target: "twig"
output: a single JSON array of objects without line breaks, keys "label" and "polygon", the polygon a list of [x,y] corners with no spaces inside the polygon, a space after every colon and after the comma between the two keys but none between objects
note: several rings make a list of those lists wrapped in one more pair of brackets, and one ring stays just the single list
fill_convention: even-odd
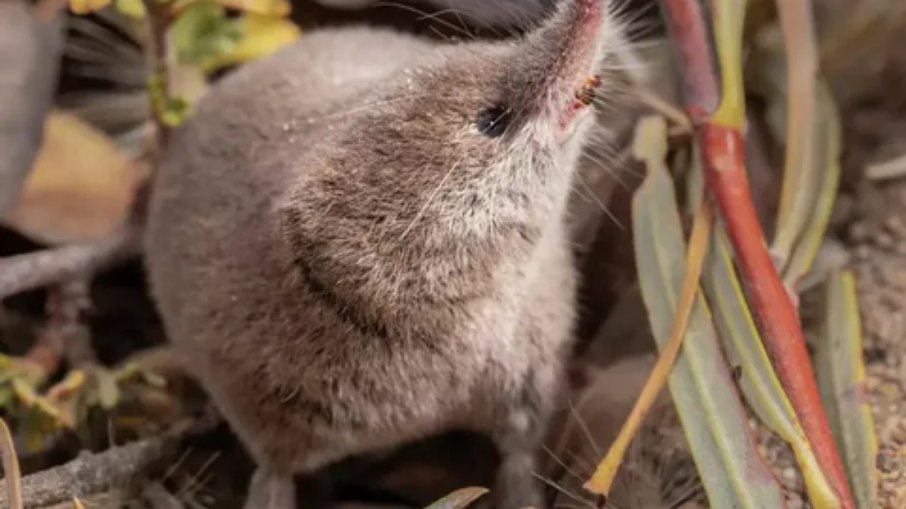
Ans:
[{"label": "twig", "polygon": [[53,287],[48,296],[46,305],[48,318],[35,343],[24,356],[24,360],[39,367],[43,376],[50,376],[56,371],[64,354],[72,366],[92,363],[95,359],[83,319],[83,315],[88,306],[87,283],[84,279],[76,279]]},{"label": "twig", "polygon": [[706,18],[699,3],[691,0],[661,0],[661,8],[672,39],[674,39],[678,65],[684,70],[693,69],[697,72],[682,72],[683,88],[686,109],[694,124],[702,121],[717,108],[720,96],[718,81],[714,79],[718,72],[711,57],[711,48],[709,42],[709,29],[705,22]]},{"label": "twig", "polygon": [[703,23],[686,22],[688,13],[696,9],[694,0],[664,0],[662,4],[666,16],[673,21],[670,25],[677,50],[681,54],[680,65],[688,83],[703,87],[687,95],[687,107],[692,115],[699,111],[703,95],[716,92],[718,82],[723,86],[721,106],[712,116],[696,127],[704,161],[707,184],[719,207],[723,221],[731,240],[750,304],[756,317],[763,338],[784,388],[794,407],[821,466],[844,508],[850,509],[854,507],[840,459],[820,397],[797,313],[767,249],[765,237],[757,218],[746,173],[742,135],[744,105],[742,93],[741,44],[741,21],[719,17],[732,15],[732,2],[721,2],[714,11],[719,18],[716,23],[721,76],[716,75],[706,52],[693,59],[688,54],[708,50],[692,43],[704,38]]},{"label": "twig", "polygon": [[[72,500],[73,497],[84,497],[116,487],[127,485],[138,475],[158,465],[161,460],[173,452],[175,441],[162,438],[154,438],[110,449],[98,454],[84,452],[71,462],[23,478],[21,489],[25,509],[42,507]],[[9,500],[9,494],[5,488],[0,488],[0,507],[5,507]]]},{"label": "twig", "polygon": [[870,180],[879,181],[889,180],[893,179],[906,177],[906,153],[894,159],[870,165],[865,169],[865,177]]},{"label": "twig", "polygon": [[19,293],[36,289],[78,277],[85,277],[106,269],[139,253],[138,228],[134,225],[130,224],[104,240],[89,243],[67,246],[0,259],[0,300]]},{"label": "twig", "polygon": [[679,301],[676,308],[670,339],[662,351],[630,414],[604,458],[598,466],[594,474],[584,487],[596,495],[607,496],[628,448],[665,384],[682,346],[695,298],[698,292],[700,278],[713,223],[713,217],[710,204],[703,200],[696,214],[687,251],[685,271]]},{"label": "twig", "polygon": [[675,124],[679,133],[685,134],[693,131],[692,125],[686,113],[648,89],[641,87],[635,87],[631,90],[637,99],[654,111],[661,114]]},{"label": "twig", "polygon": [[[143,0],[146,9],[149,32],[149,37],[147,41],[148,50],[146,51],[153,74],[162,86],[163,93],[168,97],[171,92],[170,87],[170,58],[166,35],[167,29],[172,22],[174,14],[169,4],[155,0]],[[154,157],[155,161],[168,141],[169,129],[153,99],[153,93],[148,96],[151,101],[151,109],[156,126],[157,152]]]},{"label": "twig", "polygon": [[90,341],[90,332],[86,324],[85,316],[91,306],[89,293],[90,287],[88,279],[79,277],[59,285],[54,299],[48,301],[48,307],[56,316],[62,339],[62,351],[70,367],[77,367],[96,364],[98,360]]},{"label": "twig", "polygon": [[0,455],[2,459],[3,470],[6,481],[6,487],[9,494],[8,505],[9,509],[22,509],[21,477],[18,460],[14,443],[9,428],[4,420],[0,417]]},{"label": "twig", "polygon": [[157,374],[166,378],[185,378],[189,377],[189,370],[185,362],[173,348],[171,345],[161,345],[140,350],[131,355],[114,367],[115,370],[123,369],[130,365],[135,365],[143,369]]}]

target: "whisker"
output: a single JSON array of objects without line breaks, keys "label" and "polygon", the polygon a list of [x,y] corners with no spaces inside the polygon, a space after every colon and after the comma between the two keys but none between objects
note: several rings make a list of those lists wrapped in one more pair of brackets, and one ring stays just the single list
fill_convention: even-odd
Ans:
[{"label": "whisker", "polygon": [[374,4],[375,6],[395,8],[415,14],[420,16],[419,20],[426,20],[436,22],[464,36],[470,40],[475,37],[470,32],[442,18],[445,13],[452,9],[433,13],[413,6],[395,2],[391,2],[381,1]]},{"label": "whisker", "polygon": [[540,480],[549,486],[575,501],[586,504],[584,507],[590,507],[594,508],[595,504],[591,501],[562,487],[552,480],[542,475],[532,471],[532,476]]},{"label": "whisker", "polygon": [[600,456],[602,454],[602,450],[591,433],[584,420],[579,413],[572,400],[568,400],[568,404],[571,413],[583,432],[596,453]]},{"label": "whisker", "polygon": [[585,471],[591,473],[595,472],[596,466],[592,461],[587,458],[581,456],[575,452],[570,450],[566,450],[563,452],[571,457],[569,458]]},{"label": "whisker", "polygon": [[558,464],[568,473],[578,480],[583,481],[587,476],[582,476],[571,467],[569,466],[551,450],[547,445],[543,446],[543,450]]},{"label": "whisker", "polygon": [[[617,225],[620,230],[626,230],[618,219],[600,199],[591,187],[584,180],[581,175],[577,174],[576,176],[576,180],[589,194],[588,198],[598,206],[601,211]],[[583,199],[586,196],[582,195]]]},{"label": "whisker", "polygon": [[412,94],[389,98],[355,107],[347,110],[343,110],[305,118],[299,120],[301,122],[311,124],[326,120],[332,120],[346,116],[351,114],[363,112],[378,107],[423,97],[428,97],[430,94]]}]

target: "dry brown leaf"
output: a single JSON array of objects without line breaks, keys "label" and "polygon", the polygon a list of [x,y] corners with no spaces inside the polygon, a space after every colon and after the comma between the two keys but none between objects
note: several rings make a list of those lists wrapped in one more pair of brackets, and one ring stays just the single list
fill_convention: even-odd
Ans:
[{"label": "dry brown leaf", "polygon": [[59,15],[49,22],[36,19],[31,13],[27,2],[17,1],[0,1],[0,215],[8,212],[15,202],[28,171],[33,164],[41,141],[42,122],[49,110],[58,73],[58,62],[63,43],[64,28]]},{"label": "dry brown leaf", "polygon": [[143,173],[131,159],[119,151],[106,135],[71,114],[54,110],[46,119],[43,144],[17,204],[2,221],[21,233],[38,241],[53,244],[92,240],[106,236],[124,221],[131,205],[137,185],[143,177]]}]

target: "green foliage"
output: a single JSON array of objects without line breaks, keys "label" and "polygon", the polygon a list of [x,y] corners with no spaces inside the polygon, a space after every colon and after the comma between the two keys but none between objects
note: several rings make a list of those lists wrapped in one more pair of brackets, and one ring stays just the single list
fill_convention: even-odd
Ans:
[{"label": "green foliage", "polygon": [[[709,306],[702,296],[698,296],[690,318],[683,349],[670,376],[669,387],[709,500],[714,507],[775,508],[786,507],[782,491],[758,453],[749,429],[745,412],[735,390],[729,367],[721,351]],[[647,166],[647,177],[633,199],[633,227],[636,258],[642,293],[654,336],[660,348],[668,341],[685,267],[685,241],[672,179],[665,162],[667,134],[663,119],[657,117],[643,120],[639,127],[636,146],[651,150],[644,158]]]},{"label": "green foliage", "polygon": [[155,74],[149,80],[148,84],[151,102],[155,114],[162,124],[168,127],[175,127],[179,125],[188,117],[191,107],[188,101],[182,98],[169,96],[166,87],[164,78],[159,74]]},{"label": "green foliage", "polygon": [[865,371],[862,353],[862,337],[854,274],[843,271],[835,271],[828,276],[825,287],[824,327],[820,336],[815,342],[817,373],[820,391],[838,447],[844,459],[844,464],[859,509],[869,509],[877,507],[877,488],[878,474],[875,459],[879,450],[871,407],[867,397],[865,383]]},{"label": "green foliage", "polygon": [[242,30],[237,21],[227,17],[225,9],[212,0],[201,0],[189,4],[178,18],[172,24],[169,32],[170,40],[176,52],[177,58],[182,62],[197,65],[204,69],[208,69],[227,55],[237,46],[242,36]]},{"label": "green foliage", "polygon": [[142,386],[157,388],[166,387],[166,381],[159,376],[138,366],[130,365],[114,370],[97,365],[69,371],[63,379],[50,387],[46,387],[48,375],[27,360],[0,355],[0,409],[16,421],[16,429],[27,450],[34,451],[42,450],[61,432],[67,430],[76,431],[84,424],[89,413],[94,409],[110,412],[117,408],[126,398],[129,391]]},{"label": "green foliage", "polygon": [[147,11],[142,0],[114,0],[114,5],[117,11],[128,17],[135,19],[142,19],[146,16]]}]

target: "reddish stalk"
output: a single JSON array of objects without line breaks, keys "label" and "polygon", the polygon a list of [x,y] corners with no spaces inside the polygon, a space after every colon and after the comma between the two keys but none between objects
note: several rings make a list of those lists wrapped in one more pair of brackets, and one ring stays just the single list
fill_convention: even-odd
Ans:
[{"label": "reddish stalk", "polygon": [[779,378],[794,408],[824,473],[845,509],[855,508],[836,445],[822,405],[798,316],[768,252],[752,201],[748,180],[745,170],[743,141],[738,132],[718,125],[706,123],[699,127],[699,142],[704,158],[707,184],[716,201],[736,255],[736,261],[747,291],[748,300]]},{"label": "reddish stalk", "polygon": [[[747,292],[748,300],[779,378],[794,408],[828,482],[837,495],[843,509],[856,509],[820,397],[798,316],[769,254],[766,241],[753,204],[744,161],[744,144],[741,134],[741,126],[714,121],[715,107],[722,101],[710,94],[720,95],[720,79],[710,46],[700,44],[709,37],[702,17],[696,20],[689,17],[702,12],[701,4],[693,0],[662,0],[661,7],[669,26],[686,88],[686,108],[694,123],[704,162],[707,186],[714,197],[734,249],[735,259]],[[726,7],[724,2],[714,2],[711,6],[718,9]],[[703,104],[715,106],[703,111]],[[723,80],[728,79],[728,72],[724,69]]]}]

